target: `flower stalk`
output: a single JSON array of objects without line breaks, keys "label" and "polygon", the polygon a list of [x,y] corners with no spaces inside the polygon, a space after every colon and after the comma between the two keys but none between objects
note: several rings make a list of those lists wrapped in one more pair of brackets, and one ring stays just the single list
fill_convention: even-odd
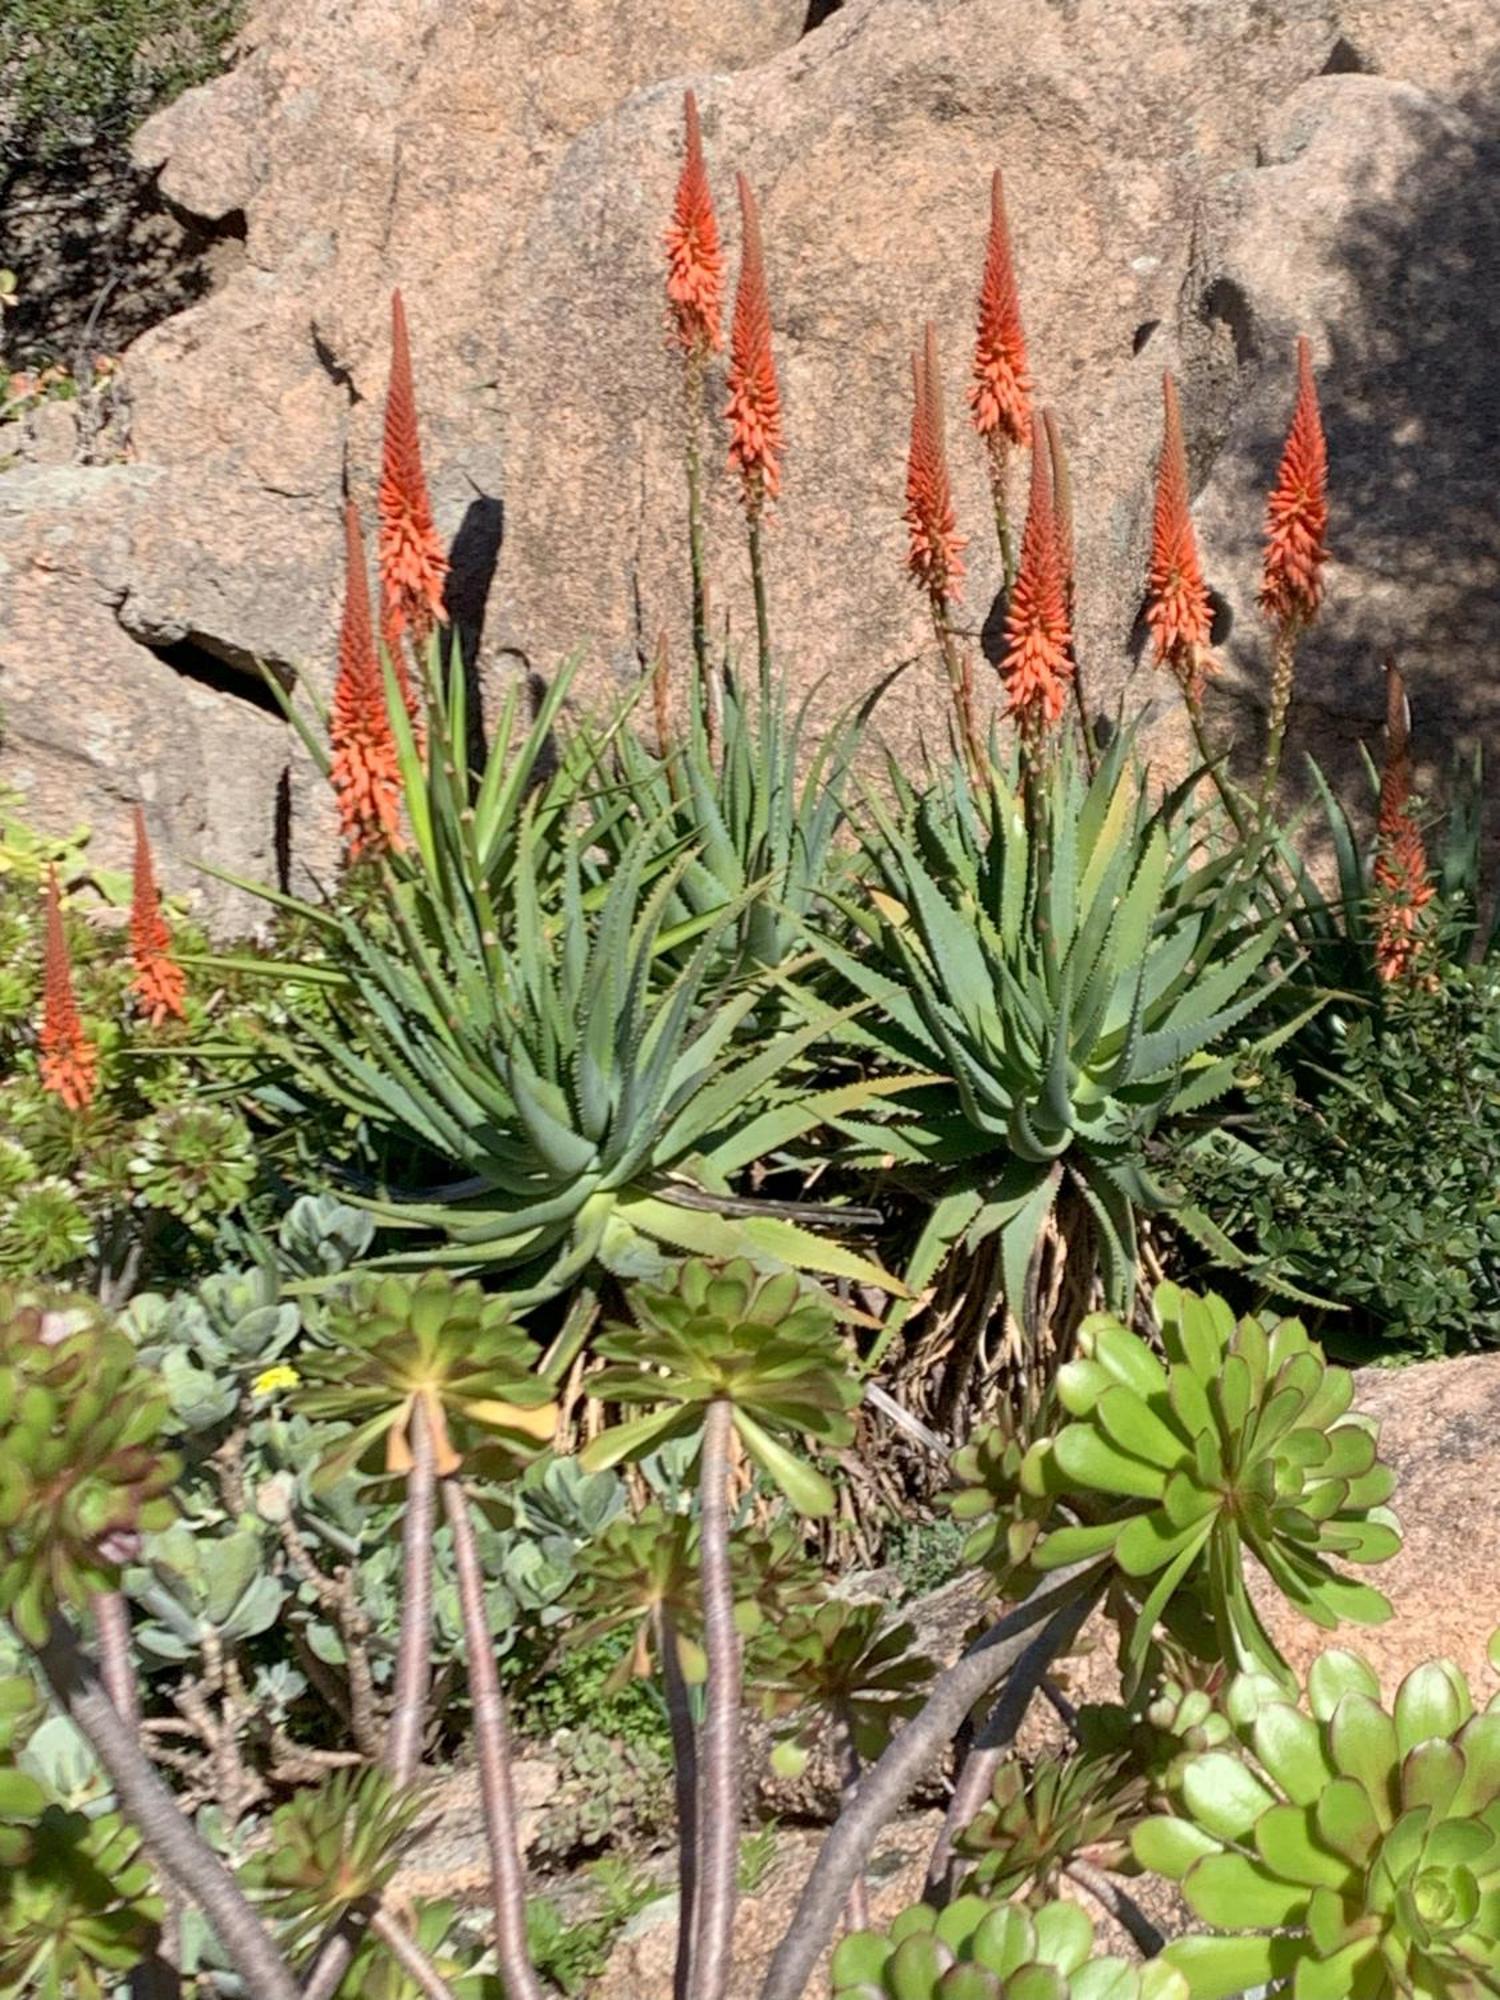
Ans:
[{"label": "flower stalk", "polygon": [[1302,632],[1316,619],[1323,593],[1323,569],[1327,559],[1327,451],[1307,337],[1300,336],[1297,345],[1297,394],[1292,421],[1266,512],[1266,535],[1260,605],[1274,632],[1267,746],[1258,815],[1265,820],[1278,776],[1294,682],[1296,648]]},{"label": "flower stalk", "polygon": [[85,1032],[77,1010],[56,869],[51,868],[48,877],[44,940],[43,1016],[39,1040],[39,1075],[43,1088],[59,1097],[70,1111],[82,1111],[92,1103],[98,1087],[98,1051]]},{"label": "flower stalk", "polygon": [[991,214],[984,271],[979,296],[976,341],[969,398],[976,431],[985,445],[996,528],[1007,594],[1016,583],[1017,565],[1007,497],[1008,466],[1011,450],[1029,445],[1032,435],[1031,382],[1001,173],[996,169],[991,183]]},{"label": "flower stalk", "polygon": [[691,90],[684,96],[684,157],[671,220],[665,238],[668,265],[667,294],[673,341],[683,357],[684,447],[688,492],[694,658],[700,677],[708,672],[706,566],[702,512],[702,437],[704,388],[709,357],[722,347],[723,255],[703,154],[698,107]]},{"label": "flower stalk", "polygon": [[770,685],[770,637],[760,530],[767,502],[777,497],[780,485],[780,457],[784,443],[781,403],[773,353],[771,321],[761,231],[755,197],[743,172],[737,182],[742,224],[742,260],[731,331],[726,416],[730,429],[729,465],[737,473],[747,522],[762,686]]},{"label": "flower stalk", "polygon": [[133,967],[132,989],[143,1013],[152,1026],[160,1026],[167,1018],[184,1019],[185,1011],[186,975],[173,956],[171,933],[162,910],[156,883],[144,813],[138,803],[133,814],[135,837],[130,935]]}]

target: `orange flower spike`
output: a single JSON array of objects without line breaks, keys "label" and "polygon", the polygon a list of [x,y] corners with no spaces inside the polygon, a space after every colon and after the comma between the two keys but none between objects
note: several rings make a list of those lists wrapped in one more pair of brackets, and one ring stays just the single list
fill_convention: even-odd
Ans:
[{"label": "orange flower spike", "polygon": [[134,975],[131,986],[142,1011],[152,1026],[159,1026],[166,1018],[185,1019],[186,976],[171,954],[171,933],[160,904],[144,814],[139,804],[134,811],[135,844],[132,885],[131,946]]},{"label": "orange flower spike", "polygon": [[1005,623],[1006,650],[999,667],[1008,698],[1007,712],[1018,721],[1024,733],[1035,736],[1061,720],[1073,674],[1070,632],[1052,492],[1049,451],[1039,429],[1033,429],[1029,500],[1018,572]]},{"label": "orange flower spike", "polygon": [[92,1102],[98,1086],[98,1056],[96,1047],[88,1040],[77,1011],[55,867],[49,871],[44,941],[43,1017],[39,1040],[39,1075],[43,1088],[59,1097],[69,1110],[82,1111]]},{"label": "orange flower spike", "polygon": [[1163,375],[1164,426],[1155,497],[1146,617],[1155,644],[1157,664],[1171,667],[1191,701],[1200,696],[1212,626],[1212,608],[1203,576],[1189,510],[1187,462],[1176,386],[1170,374]]},{"label": "orange flower spike", "polygon": [[962,554],[967,539],[958,533],[948,465],[935,325],[927,323],[924,350],[912,358],[914,394],[904,517],[910,531],[909,571],[935,603],[958,599],[964,573]]},{"label": "orange flower spike", "polygon": [[442,593],[448,565],[434,522],[422,463],[407,326],[401,293],[392,294],[392,357],[385,412],[382,467],[378,493],[380,578],[383,604],[382,630],[389,640],[399,639],[409,625],[420,645],[435,622],[447,622]]},{"label": "orange flower spike", "polygon": [[384,684],[374,642],[363,543],[357,510],[351,500],[345,504],[346,588],[339,644],[339,663],[330,712],[330,777],[337,797],[341,830],[349,860],[398,847],[401,788],[397,751],[386,703]]},{"label": "orange flower spike", "polygon": [[667,293],[675,343],[686,353],[700,356],[723,347],[722,310],[724,287],[724,261],[703,153],[698,110],[694,94],[689,89],[684,96],[685,149],[672,218],[664,238],[668,261]]},{"label": "orange flower spike", "polygon": [[1410,809],[1409,708],[1401,674],[1394,664],[1387,664],[1387,739],[1380,791],[1376,853],[1374,865],[1375,906],[1373,914],[1374,958],[1377,975],[1390,984],[1409,977],[1422,949],[1421,913],[1435,896],[1422,835]]},{"label": "orange flower spike", "polygon": [[759,518],[765,499],[778,496],[780,481],[779,455],[784,448],[781,405],[772,349],[772,332],[759,218],[753,194],[743,173],[737,177],[744,243],[732,325],[728,374],[729,399],[725,412],[731,431],[730,464],[740,474],[745,507],[752,520]]},{"label": "orange flower spike", "polygon": [[1267,618],[1282,626],[1300,628],[1314,619],[1322,597],[1322,570],[1327,558],[1327,454],[1308,340],[1303,335],[1297,345],[1298,389],[1294,413],[1276,480],[1267,502],[1265,553],[1260,601]]},{"label": "orange flower spike", "polygon": [[977,335],[969,400],[977,433],[995,444],[1028,444],[1032,429],[1030,376],[1001,177],[997,169],[992,180],[991,218],[984,273],[979,298]]}]

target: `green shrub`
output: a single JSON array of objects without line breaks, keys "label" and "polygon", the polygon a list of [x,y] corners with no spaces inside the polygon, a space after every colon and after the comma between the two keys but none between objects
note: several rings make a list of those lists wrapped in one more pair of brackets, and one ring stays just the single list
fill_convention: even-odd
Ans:
[{"label": "green shrub", "polygon": [[243,0],[8,0],[0,25],[0,106],[8,102],[6,148],[48,162],[63,153],[104,142],[119,145],[149,112],[189,86],[216,74],[243,13]]},{"label": "green shrub", "polygon": [[1327,1341],[1361,1359],[1398,1347],[1416,1355],[1452,1352],[1500,1341],[1500,966],[1489,962],[1474,968],[1446,965],[1434,982],[1387,996],[1382,1013],[1328,1010],[1320,1061],[1305,1064],[1294,1044],[1276,1058],[1247,1063],[1238,1101],[1217,1130],[1197,1138],[1177,1155],[1174,1166],[1191,1200],[1246,1254],[1251,1279],[1297,1288],[1344,1310],[1326,1315],[1320,1329]]}]

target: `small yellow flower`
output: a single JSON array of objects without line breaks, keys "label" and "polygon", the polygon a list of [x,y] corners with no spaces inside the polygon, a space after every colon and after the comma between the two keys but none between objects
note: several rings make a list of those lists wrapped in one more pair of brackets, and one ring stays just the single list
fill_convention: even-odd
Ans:
[{"label": "small yellow flower", "polygon": [[257,1396],[268,1396],[287,1388],[295,1387],[301,1379],[297,1370],[288,1364],[282,1363],[269,1367],[256,1377],[252,1385],[253,1394]]}]

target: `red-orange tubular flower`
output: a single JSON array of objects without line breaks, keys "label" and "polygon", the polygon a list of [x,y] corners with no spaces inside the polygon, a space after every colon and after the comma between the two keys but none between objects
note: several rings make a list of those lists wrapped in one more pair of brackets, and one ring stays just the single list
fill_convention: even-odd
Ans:
[{"label": "red-orange tubular flower", "polygon": [[383,604],[382,630],[394,643],[409,627],[417,643],[423,643],[434,622],[445,622],[443,591],[448,565],[434,521],[422,463],[407,326],[401,293],[392,295],[392,355],[385,414],[382,465],[378,496],[379,526],[379,563]]},{"label": "red-orange tubular flower", "polygon": [[1065,590],[1053,502],[1049,452],[1040,431],[1034,428],[1029,499],[1018,572],[1005,623],[1006,650],[999,667],[1009,701],[1007,711],[1031,737],[1061,720],[1074,671]]},{"label": "red-orange tubular flower", "polygon": [[730,464],[740,475],[745,506],[752,519],[758,517],[765,499],[777,497],[780,482],[779,455],[784,448],[781,406],[773,356],[771,322],[759,218],[753,194],[743,173],[737,176],[742,223],[742,258],[731,332],[726,415],[730,428]]},{"label": "red-orange tubular flower", "polygon": [[130,936],[133,967],[132,989],[143,1013],[154,1026],[169,1018],[185,1018],[186,976],[172,954],[171,932],[162,911],[155,878],[144,813],[138,804],[134,813],[135,838]]},{"label": "red-orange tubular flower", "polygon": [[668,261],[667,292],[674,339],[685,353],[699,357],[722,346],[722,307],[724,287],[724,264],[714,208],[704,160],[698,109],[691,89],[684,96],[685,150],[671,221],[664,238]]},{"label": "red-orange tubular flower", "polygon": [[967,541],[958,531],[946,454],[944,417],[935,325],[927,322],[924,347],[912,359],[914,397],[907,474],[904,519],[910,531],[909,571],[936,604],[959,598],[964,571],[961,553]]},{"label": "red-orange tubular flower", "polygon": [[397,751],[373,634],[363,543],[357,510],[352,500],[345,503],[346,589],[339,644],[339,664],[330,713],[330,777],[336,794],[346,854],[351,861],[369,853],[380,853],[400,845],[399,828],[401,789]]},{"label": "red-orange tubular flower", "polygon": [[1327,558],[1327,454],[1308,340],[1300,336],[1297,347],[1298,389],[1294,413],[1275,484],[1268,498],[1261,606],[1269,619],[1284,627],[1303,627],[1315,617],[1322,597],[1322,571]]},{"label": "red-orange tubular flower", "polygon": [[98,1052],[85,1034],[76,1006],[55,868],[49,872],[44,942],[43,1018],[40,1035],[39,1076],[44,1088],[58,1096],[69,1110],[85,1109],[94,1099],[98,1078]]},{"label": "red-orange tubular flower", "polygon": [[1373,920],[1375,966],[1379,977],[1389,983],[1409,978],[1422,949],[1421,914],[1435,894],[1421,832],[1410,809],[1409,709],[1401,674],[1394,664],[1387,664],[1387,739],[1380,791],[1376,855],[1373,872],[1375,889]]},{"label": "red-orange tubular flower", "polygon": [[1164,426],[1155,497],[1146,617],[1154,641],[1157,664],[1172,668],[1192,701],[1201,695],[1212,625],[1212,609],[1201,566],[1189,510],[1187,461],[1176,386],[1169,372],[1163,376]]},{"label": "red-orange tubular flower", "polygon": [[1031,438],[1032,422],[1030,398],[1032,390],[1000,171],[995,171],[992,182],[991,218],[984,273],[979,298],[977,336],[969,398],[976,430],[993,444],[1025,445]]}]

